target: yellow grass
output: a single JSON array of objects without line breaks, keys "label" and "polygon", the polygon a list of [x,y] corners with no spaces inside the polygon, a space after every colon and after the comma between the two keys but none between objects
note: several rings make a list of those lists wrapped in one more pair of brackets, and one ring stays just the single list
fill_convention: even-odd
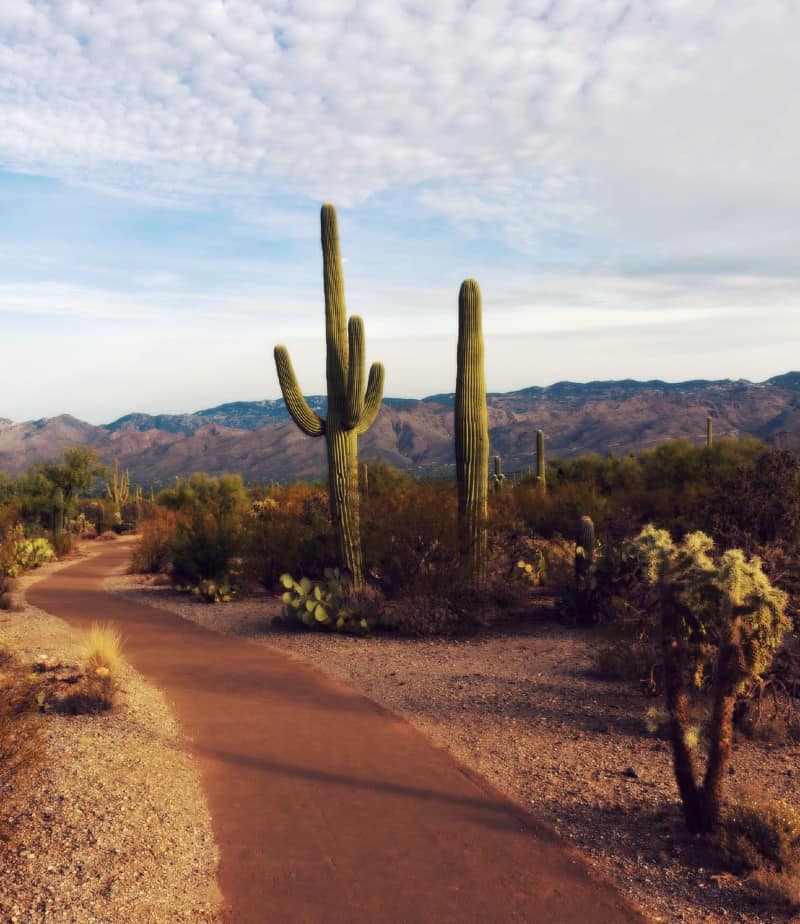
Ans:
[{"label": "yellow grass", "polygon": [[122,638],[118,630],[111,623],[94,623],[88,631],[84,653],[87,675],[100,671],[101,675],[107,671],[112,677],[117,673],[121,660]]}]

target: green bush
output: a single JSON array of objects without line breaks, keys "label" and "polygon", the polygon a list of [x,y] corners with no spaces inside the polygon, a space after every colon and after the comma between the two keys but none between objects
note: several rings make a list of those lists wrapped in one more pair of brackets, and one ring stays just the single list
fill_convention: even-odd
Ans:
[{"label": "green bush", "polygon": [[199,584],[204,580],[220,581],[228,575],[241,550],[242,523],[247,504],[247,498],[240,476],[224,475],[219,478],[211,478],[206,475],[195,474],[187,481],[179,481],[175,488],[161,493],[159,502],[176,513],[174,534],[168,544],[173,578],[179,583]]}]

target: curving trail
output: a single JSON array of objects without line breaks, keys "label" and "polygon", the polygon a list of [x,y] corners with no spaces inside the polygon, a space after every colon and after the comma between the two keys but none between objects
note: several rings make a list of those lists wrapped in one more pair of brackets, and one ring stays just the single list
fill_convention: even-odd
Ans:
[{"label": "curving trail", "polygon": [[96,555],[46,577],[27,591],[29,602],[81,628],[101,619],[117,623],[125,638],[125,657],[169,696],[198,762],[221,854],[219,878],[232,924],[498,924],[613,924],[646,920],[617,891],[590,875],[582,859],[546,829],[472,775],[406,723],[347,687],[265,645],[212,633],[174,615],[104,592],[102,579],[129,557],[129,543],[110,543]]}]

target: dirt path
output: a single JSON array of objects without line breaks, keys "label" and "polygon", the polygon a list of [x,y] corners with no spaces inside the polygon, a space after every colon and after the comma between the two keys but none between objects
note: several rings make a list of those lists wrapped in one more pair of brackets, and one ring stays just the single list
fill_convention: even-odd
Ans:
[{"label": "dirt path", "polygon": [[124,633],[126,658],[169,695],[198,760],[221,854],[220,883],[234,924],[298,922],[355,924],[385,922],[483,924],[518,922],[545,924],[638,922],[645,919],[609,886],[592,878],[582,860],[552,834],[462,768],[403,721],[348,688],[274,650],[243,640],[215,634],[170,614],[103,592],[103,579],[129,556],[128,543],[113,543],[96,556],[53,574],[28,591],[29,602],[80,627],[100,619],[116,622]]}]

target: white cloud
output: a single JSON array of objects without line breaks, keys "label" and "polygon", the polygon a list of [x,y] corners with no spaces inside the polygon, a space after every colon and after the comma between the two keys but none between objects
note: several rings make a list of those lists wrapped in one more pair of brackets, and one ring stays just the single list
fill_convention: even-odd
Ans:
[{"label": "white cloud", "polygon": [[437,0],[380,4],[342,0],[289,2],[162,0],[6,0],[0,13],[0,160],[11,167],[82,181],[186,197],[204,192],[238,195],[291,191],[352,205],[384,189],[418,186],[423,204],[469,226],[499,225],[517,246],[534,251],[556,230],[593,232],[604,260],[714,258],[746,253],[754,263],[797,248],[799,232],[793,218],[800,200],[800,122],[794,118],[800,16],[792,0],[680,2],[676,0],[564,0],[554,2]]}]

